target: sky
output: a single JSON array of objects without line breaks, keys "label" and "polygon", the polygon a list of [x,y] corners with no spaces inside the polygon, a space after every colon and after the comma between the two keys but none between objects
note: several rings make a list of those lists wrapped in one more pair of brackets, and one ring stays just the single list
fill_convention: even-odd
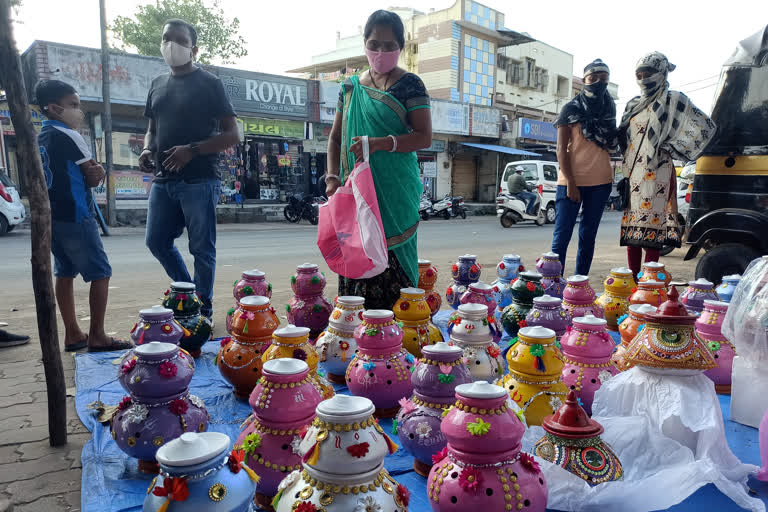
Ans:
[{"label": "sky", "polygon": [[[682,0],[606,1],[594,0],[585,2],[554,0],[543,2],[511,2],[507,0],[481,0],[484,4],[505,14],[507,28],[521,32],[574,55],[574,73],[580,75],[584,66],[596,58],[602,58],[611,68],[611,81],[619,84],[618,112],[622,112],[627,100],[638,94],[634,71],[635,62],[649,51],[661,51],[678,67],[669,77],[671,88],[685,92],[701,108],[709,112],[723,61],[731,54],[739,41],[764,28],[768,21],[768,0],[733,0],[723,3]],[[354,35],[374,10],[392,5],[368,0],[258,0],[245,2],[241,0],[219,0],[227,16],[240,18],[240,32],[247,41],[249,54],[231,66],[238,68],[277,74],[309,64],[312,55],[334,50],[337,30],[343,35]],[[36,39],[93,47],[100,47],[98,0],[68,0],[64,9],[61,0],[24,0],[14,29],[19,50],[23,51]],[[118,15],[130,16],[144,0],[107,0],[107,17],[111,20]],[[409,6],[427,13],[432,8],[439,10],[453,5],[454,0],[394,0],[398,6]]]}]

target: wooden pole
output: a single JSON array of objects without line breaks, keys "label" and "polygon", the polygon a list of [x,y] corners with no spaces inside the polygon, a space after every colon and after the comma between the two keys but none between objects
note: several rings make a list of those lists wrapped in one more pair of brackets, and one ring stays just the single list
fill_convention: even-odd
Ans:
[{"label": "wooden pole", "polygon": [[102,123],[104,139],[106,179],[107,217],[107,224],[110,226],[116,226],[116,209],[114,193],[114,176],[112,175],[113,165],[112,128],[110,83],[109,69],[110,71],[110,56],[107,38],[106,0],[99,0],[100,12],[101,46],[102,80],[103,113],[102,118]]},{"label": "wooden pole", "polygon": [[38,330],[47,385],[49,441],[51,446],[59,446],[67,443],[66,392],[64,375],[59,345],[51,262],[51,209],[36,136],[31,120],[31,116],[21,70],[21,62],[12,34],[11,11],[11,0],[0,0],[0,80],[2,88],[6,91],[10,114],[16,132],[18,168],[20,173],[26,175],[31,214],[31,259],[33,287],[35,298]]}]

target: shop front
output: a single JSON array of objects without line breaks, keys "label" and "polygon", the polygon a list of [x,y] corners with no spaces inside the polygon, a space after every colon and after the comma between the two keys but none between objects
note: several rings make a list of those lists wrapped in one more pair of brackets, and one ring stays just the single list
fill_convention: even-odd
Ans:
[{"label": "shop front", "polygon": [[543,158],[549,160],[556,159],[557,130],[553,123],[520,117],[516,120],[517,124],[517,146],[521,149],[541,153]]},{"label": "shop front", "polygon": [[421,179],[423,186],[423,191],[432,199],[437,199],[436,188],[438,164],[438,154],[446,151],[446,140],[434,139],[429,147],[416,153],[421,175]]}]

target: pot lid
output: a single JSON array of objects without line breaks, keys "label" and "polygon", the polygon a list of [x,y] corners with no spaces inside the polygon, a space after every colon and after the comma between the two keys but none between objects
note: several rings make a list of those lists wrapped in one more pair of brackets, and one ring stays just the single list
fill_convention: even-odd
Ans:
[{"label": "pot lid", "polygon": [[408,287],[410,288],[404,288],[400,289],[400,293],[402,294],[411,295],[424,295],[425,291],[423,289],[412,287]]},{"label": "pot lid", "polygon": [[519,274],[520,277],[523,277],[530,280],[539,281],[541,280],[543,276],[539,273],[534,271],[524,271]]},{"label": "pot lid", "polygon": [[644,268],[656,270],[662,269],[664,268],[664,264],[659,262],[647,262],[643,264]]},{"label": "pot lid", "polygon": [[299,270],[316,270],[319,268],[317,264],[309,263],[304,263],[302,264],[297,266],[298,271]]},{"label": "pot lid", "polygon": [[721,281],[739,281],[743,278],[741,274],[734,274],[732,275],[724,276]]},{"label": "pot lid", "polygon": [[262,296],[250,295],[252,296],[247,296],[240,299],[240,304],[246,306],[264,306],[270,304],[269,298]]},{"label": "pot lid", "polygon": [[488,309],[487,305],[482,304],[470,303],[462,304],[458,307],[458,311],[462,316],[466,315],[471,316],[475,316],[480,315],[484,317],[488,316]]},{"label": "pot lid", "polygon": [[644,288],[642,287],[651,288],[658,288],[665,287],[665,283],[664,282],[654,281],[643,281],[638,283],[637,283],[639,288]]},{"label": "pot lid", "polygon": [[337,299],[337,303],[340,303],[351,306],[362,306],[365,300],[363,297],[353,296],[338,296]]},{"label": "pot lid", "polygon": [[631,312],[639,315],[643,315],[657,312],[657,307],[653,306],[649,304],[633,304],[629,306],[630,313]]},{"label": "pot lid", "polygon": [[521,259],[520,255],[516,254],[506,254],[502,256],[504,260],[514,260],[518,261]]},{"label": "pot lid", "polygon": [[373,403],[368,399],[364,397],[336,394],[332,398],[325,400],[318,405],[316,410],[318,415],[324,417],[355,416],[367,417],[372,414],[375,410]]},{"label": "pot lid", "polygon": [[170,286],[173,290],[184,292],[195,292],[195,284],[187,282],[172,282]]},{"label": "pot lid", "polygon": [[581,283],[590,281],[588,276],[580,275],[576,274],[578,275],[574,275],[567,278],[567,282],[570,283]]},{"label": "pot lid", "polygon": [[633,276],[633,274],[632,270],[626,267],[619,267],[611,269],[611,273],[613,274],[620,275]]},{"label": "pot lid", "polygon": [[263,366],[263,370],[274,375],[295,375],[309,370],[308,366],[306,362],[297,359],[289,358],[278,358],[266,362]]},{"label": "pot lid", "polygon": [[257,269],[251,269],[253,270],[244,271],[242,274],[243,276],[255,278],[264,278],[266,274],[264,272]]},{"label": "pot lid", "polygon": [[676,288],[673,284],[668,295],[668,300],[660,305],[656,313],[650,313],[646,315],[649,320],[669,324],[694,324],[698,316],[689,314],[685,306],[679,300],[679,295]]},{"label": "pot lid", "polygon": [[557,335],[553,330],[545,327],[539,326],[535,326],[531,327],[525,327],[519,330],[519,334],[525,337],[537,339],[548,339],[553,338]]},{"label": "pot lid", "polygon": [[178,346],[174,344],[154,341],[135,347],[134,352],[141,356],[160,356],[168,354],[169,355],[174,353],[178,350]]},{"label": "pot lid", "polygon": [[547,294],[540,296],[533,299],[534,304],[546,304],[548,305],[561,304],[562,300],[560,298],[552,296]]},{"label": "pot lid", "polygon": [[723,302],[724,301],[710,300],[709,299],[704,301],[704,306],[707,307],[712,307],[721,309],[723,308],[727,309],[729,307],[729,303]]},{"label": "pot lid", "polygon": [[473,283],[469,285],[469,289],[476,290],[482,293],[490,293],[493,291],[493,287],[488,284],[484,282],[476,282],[478,283]]},{"label": "pot lid", "polygon": [[418,262],[419,265],[431,265],[431,260],[423,259],[419,259]]},{"label": "pot lid", "polygon": [[273,333],[274,336],[285,338],[295,338],[299,337],[308,336],[310,332],[310,329],[305,327],[298,327],[294,325],[290,324],[285,327],[277,329]]},{"label": "pot lid", "polygon": [[550,251],[542,254],[542,257],[552,259],[559,259],[559,254],[555,253]]},{"label": "pot lid", "polygon": [[180,437],[165,444],[157,451],[156,458],[160,463],[166,466],[191,466],[200,464],[226,452],[230,445],[230,439],[227,435],[216,432],[190,433],[192,432],[183,433]]},{"label": "pot lid", "polygon": [[470,254],[466,254],[464,255],[459,257],[458,259],[461,260],[472,259],[476,259],[477,257],[476,255]]},{"label": "pot lid", "polygon": [[141,316],[160,316],[164,315],[173,314],[173,311],[160,305],[155,305],[150,308],[143,309],[139,311]]},{"label": "pot lid", "polygon": [[714,284],[706,279],[704,278],[700,278],[694,281],[689,281],[688,285],[692,286],[701,287],[705,287],[710,288],[714,286]]},{"label": "pot lid", "polygon": [[460,395],[467,398],[480,399],[497,399],[505,396],[509,393],[504,388],[484,381],[479,381],[460,385],[455,388],[456,394]]},{"label": "pot lid", "polygon": [[389,319],[394,318],[394,313],[389,310],[368,310],[363,313],[364,318],[374,320],[378,320]]},{"label": "pot lid", "polygon": [[439,342],[432,345],[427,345],[422,348],[422,353],[428,354],[441,355],[457,355],[463,353],[463,349],[460,347],[454,345],[450,345],[445,342]]},{"label": "pot lid", "polygon": [[596,317],[593,315],[586,315],[586,316],[573,319],[573,323],[578,323],[583,325],[599,327],[597,326],[606,326],[608,322],[604,319]]},{"label": "pot lid", "polygon": [[593,437],[600,435],[604,430],[602,426],[596,421],[588,417],[587,413],[578,402],[576,392],[572,390],[569,393],[565,402],[555,414],[547,417],[543,420],[542,425],[545,431],[553,435],[567,439],[581,439]]}]

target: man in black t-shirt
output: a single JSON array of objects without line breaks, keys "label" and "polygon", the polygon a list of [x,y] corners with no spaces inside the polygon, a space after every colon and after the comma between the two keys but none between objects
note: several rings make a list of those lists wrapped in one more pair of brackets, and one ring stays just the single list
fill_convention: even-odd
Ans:
[{"label": "man in black t-shirt", "polygon": [[216,207],[220,194],[220,181],[217,170],[217,157],[220,152],[238,142],[238,132],[233,108],[219,78],[195,65],[193,60],[198,51],[196,29],[183,20],[170,20],[165,24],[160,51],[170,68],[170,73],[154,78],[149,92],[144,115],[149,118],[149,127],[145,140],[145,147],[140,157],[140,167],[147,172],[153,172],[155,176],[149,199],[146,235],[146,245],[163,266],[172,281],[193,281],[174,242],[187,228],[190,252],[194,258],[194,282],[203,303],[202,313],[209,318],[213,315],[212,304],[216,257]]}]

